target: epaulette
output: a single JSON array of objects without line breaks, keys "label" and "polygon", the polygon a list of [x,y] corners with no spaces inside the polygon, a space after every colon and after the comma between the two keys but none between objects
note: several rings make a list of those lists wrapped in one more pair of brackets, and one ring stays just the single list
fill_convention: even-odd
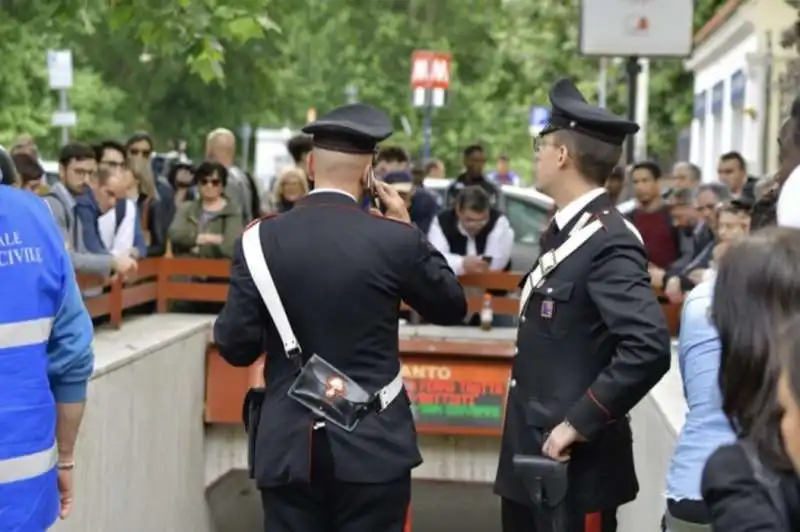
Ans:
[{"label": "epaulette", "polygon": [[412,223],[399,220],[376,213],[370,210],[369,214],[376,218],[385,220],[400,224],[406,226],[411,227],[415,227]]},{"label": "epaulette", "polygon": [[253,220],[247,224],[244,230],[246,231],[246,230],[264,220],[265,220],[277,217],[279,215],[276,213],[271,213],[269,214],[265,214],[260,217]]}]

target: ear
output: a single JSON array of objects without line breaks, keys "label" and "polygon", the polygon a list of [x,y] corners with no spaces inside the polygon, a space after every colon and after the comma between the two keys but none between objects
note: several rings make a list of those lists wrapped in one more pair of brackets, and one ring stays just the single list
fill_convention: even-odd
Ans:
[{"label": "ear", "polygon": [[565,145],[561,144],[558,148],[557,163],[558,168],[563,169],[567,164],[567,160],[571,157],[568,149]]},{"label": "ear", "polygon": [[306,164],[308,171],[308,176],[307,176],[309,180],[313,181],[314,171],[314,167],[315,163],[314,161],[313,152],[309,152],[306,157]]}]

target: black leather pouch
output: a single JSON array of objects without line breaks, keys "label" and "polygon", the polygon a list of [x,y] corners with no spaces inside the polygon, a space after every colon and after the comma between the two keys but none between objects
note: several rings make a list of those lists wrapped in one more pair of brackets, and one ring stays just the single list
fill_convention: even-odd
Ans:
[{"label": "black leather pouch", "polygon": [[363,416],[372,410],[378,408],[378,401],[344,373],[315,353],[303,366],[288,392],[289,397],[301,404],[321,418],[349,432],[354,430]]}]

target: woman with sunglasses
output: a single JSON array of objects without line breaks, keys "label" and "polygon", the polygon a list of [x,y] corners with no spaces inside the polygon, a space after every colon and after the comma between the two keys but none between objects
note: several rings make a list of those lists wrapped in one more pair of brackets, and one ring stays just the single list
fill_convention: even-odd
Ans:
[{"label": "woman with sunglasses", "polygon": [[169,229],[169,236],[175,256],[191,256],[201,258],[232,258],[235,240],[243,231],[241,211],[236,203],[228,200],[223,193],[227,180],[228,173],[225,167],[218,162],[205,161],[195,169],[195,180],[199,198],[186,202],[181,205]]}]

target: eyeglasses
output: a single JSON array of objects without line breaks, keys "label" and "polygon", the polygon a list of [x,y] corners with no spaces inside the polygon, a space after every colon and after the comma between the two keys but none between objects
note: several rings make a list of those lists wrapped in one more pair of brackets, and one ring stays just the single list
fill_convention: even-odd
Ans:
[{"label": "eyeglasses", "polygon": [[112,161],[102,160],[101,159],[100,164],[105,166],[111,169],[118,169],[123,167],[124,166],[124,162],[118,161]]},{"label": "eyeglasses", "polygon": [[217,187],[221,185],[221,180],[212,178],[213,179],[204,179],[200,181],[200,186],[210,185],[214,187]]},{"label": "eyeglasses", "polygon": [[134,148],[132,148],[128,151],[130,156],[138,157],[140,156],[144,158],[148,158],[152,155],[152,150],[141,150]]}]

